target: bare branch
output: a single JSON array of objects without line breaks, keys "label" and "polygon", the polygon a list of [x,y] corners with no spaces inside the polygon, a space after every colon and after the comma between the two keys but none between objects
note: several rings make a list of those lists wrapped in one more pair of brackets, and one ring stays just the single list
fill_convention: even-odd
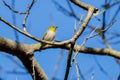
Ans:
[{"label": "bare branch", "polygon": [[[71,60],[73,49],[74,46],[76,41],[83,32],[85,29],[89,21],[92,16],[93,12],[94,12],[95,8],[91,6],[89,6],[88,9],[88,13],[85,20],[82,25],[78,31],[79,32],[76,32],[74,36],[73,36],[71,40],[72,40],[70,47],[70,48],[67,61],[67,65],[64,79],[65,80],[69,79],[68,78],[70,68],[71,64]],[[85,7],[86,4],[83,5],[84,4],[80,2],[76,0],[73,1],[77,1],[77,4],[78,2],[80,6],[81,5],[83,7]]]},{"label": "bare branch", "polygon": [[[88,11],[87,17],[86,18],[84,22],[78,31],[79,32],[76,32],[74,36],[72,38],[73,41],[76,41],[83,32],[85,29],[89,21],[92,16],[94,9],[93,7],[90,7]],[[79,53],[76,53],[73,59],[73,62],[74,60],[78,54]]]},{"label": "bare branch", "polygon": [[[23,43],[16,42],[9,39],[3,38],[0,37],[0,51],[3,51],[9,54],[17,56],[22,62],[26,68],[33,78],[34,78],[33,74],[33,66],[34,68],[35,70],[35,74],[38,74],[36,75],[35,76],[36,80],[48,80],[46,75],[35,59],[33,56],[34,49],[33,45],[21,44]],[[33,65],[33,62],[31,61],[34,61],[34,67]]]},{"label": "bare branch", "polygon": [[102,6],[106,9],[109,9],[119,4],[120,4],[120,0],[119,0],[115,1],[115,2],[111,4],[106,4]]},{"label": "bare branch", "polygon": [[22,12],[15,10],[9,5],[4,1],[6,0],[2,0],[5,6],[9,8],[9,9],[15,13],[22,14],[26,14],[26,12]]},{"label": "bare branch", "polygon": [[[8,53],[14,55],[18,56],[22,61],[23,62],[28,63],[26,64],[22,63],[28,68],[28,66],[31,72],[32,75],[33,68],[31,67],[30,69],[30,64],[32,65],[32,61],[30,60],[34,60],[34,62],[35,66],[33,67],[35,67],[35,71],[37,71],[36,68],[39,68],[38,65],[34,59],[34,58],[31,59],[30,55],[33,54],[34,51],[36,51],[37,47],[36,47],[38,44],[27,45],[25,44],[14,42],[14,41],[3,38],[0,38],[0,51],[3,51]],[[77,47],[80,53],[81,52],[88,54],[101,55],[107,55],[115,57],[120,59],[120,52],[118,51],[116,51],[111,49],[105,48],[107,49],[92,48],[86,47],[76,46],[78,45],[74,46],[74,50],[76,50]],[[69,51],[70,47],[69,45],[68,45],[64,46],[58,46],[59,48],[68,49]],[[50,45],[49,48],[53,46],[54,45]],[[54,46],[54,48],[57,48],[57,46]],[[40,73],[36,73],[34,74],[39,74]],[[35,75],[37,76],[39,75]]]},{"label": "bare branch", "polygon": [[[117,20],[113,20],[103,31],[101,28],[97,28],[97,27],[93,29],[93,30],[87,38],[84,38],[86,39],[82,42],[81,47],[84,46],[84,45],[87,41],[88,40],[91,38],[92,38],[99,35],[99,33],[102,37],[102,33],[108,30],[116,21]],[[76,51],[74,52],[76,52],[73,58],[72,62],[74,62],[76,58],[76,57],[78,54],[78,50],[76,48]],[[92,34],[95,32],[96,32],[96,34]]]},{"label": "bare branch", "polygon": [[26,22],[31,9],[36,1],[37,0],[32,0],[31,4],[29,5],[27,10],[25,11],[27,12],[22,12],[15,10],[10,6],[3,0],[4,5],[8,7],[9,9],[15,13],[21,14],[25,14],[23,21],[23,25],[22,23],[23,26],[23,30],[26,31]]},{"label": "bare branch", "polygon": [[[77,80],[80,80],[80,71],[79,66],[76,60],[75,62],[76,72],[77,76]],[[84,78],[82,74],[81,74],[83,78],[83,80],[84,80]]]},{"label": "bare branch", "polygon": [[19,67],[22,69],[25,69],[25,67],[17,62],[14,61],[13,57],[12,57],[9,55],[1,55],[9,59],[13,62]]},{"label": "bare branch", "polygon": [[[46,41],[39,39],[32,35],[28,33],[27,34],[26,28],[26,24],[31,10],[36,0],[32,0],[31,4],[28,7],[26,11],[27,12],[22,12],[14,10],[14,8],[13,8],[6,3],[5,0],[3,0],[4,5],[9,8],[9,9],[15,13],[24,14],[23,25],[22,23],[23,29],[23,31],[18,28],[16,27],[18,26],[13,25],[6,20],[4,18],[0,17],[0,21],[1,21],[6,24],[10,27],[24,35],[36,41],[41,42],[39,43],[37,44],[33,44],[29,45],[17,42],[3,38],[0,37],[0,51],[3,51],[16,56],[20,59],[28,70],[28,71],[31,75],[34,80],[42,80],[40,79],[46,80],[48,79],[46,75],[42,69],[38,64],[33,55],[35,54],[33,53],[39,50],[40,50],[41,44],[39,44],[42,43],[44,43],[49,44],[41,49],[54,48],[60,48],[64,49],[69,50],[67,61],[66,71],[65,73],[64,80],[67,80],[68,78],[71,65],[71,60],[73,51],[77,53],[74,55],[76,55],[80,52],[84,53],[85,54],[100,55],[111,56],[120,59],[120,51],[117,51],[113,49],[111,49],[110,45],[109,45],[107,40],[104,34],[109,28],[113,25],[115,17],[114,19],[113,17],[113,21],[111,21],[109,26],[106,27],[105,21],[104,20],[103,23],[103,27],[101,28],[95,28],[94,31],[85,39],[81,45],[77,45],[76,42],[81,36],[85,30],[87,26],[89,26],[88,24],[91,18],[94,17],[93,14],[98,13],[99,11],[98,9],[90,5],[84,3],[79,0],[70,0],[71,2],[80,7],[88,11],[88,13],[84,21],[82,20],[80,20],[83,23],[77,32],[75,30],[75,33],[71,39],[65,41],[59,42],[60,41],[52,42]],[[104,42],[108,47],[109,48],[95,48],[85,47],[84,45],[87,41],[89,39],[98,35],[99,35],[102,37],[102,38]],[[73,9],[70,3],[69,4],[69,0],[67,0],[70,11],[69,11],[59,4],[54,1],[57,5],[60,10],[64,13],[69,16],[71,16],[79,20]],[[76,64],[76,68],[78,79],[81,79],[79,78],[80,76],[79,67],[77,63]],[[110,8],[110,7],[115,5],[116,4],[111,5],[107,4],[104,5],[105,9],[103,10],[105,13],[106,9]],[[115,13],[117,14],[120,12],[118,11]],[[97,34],[93,34],[93,32],[97,32],[95,33]],[[90,77],[94,77],[94,74],[93,76]],[[113,16],[116,17],[116,15]],[[77,58],[72,58],[75,59]],[[103,72],[106,74],[104,71]],[[103,19],[105,20],[105,18]],[[119,11],[119,8],[118,9]]]},{"label": "bare branch", "polygon": [[106,72],[103,68],[98,61],[96,57],[94,57],[96,63],[100,69],[102,73],[106,75],[110,80],[114,80],[112,76],[108,75],[110,74]]},{"label": "bare branch", "polygon": [[64,80],[68,80],[69,71],[71,66],[71,61],[72,57],[73,49],[75,43],[73,43],[72,45],[71,43],[70,49],[68,54],[67,63],[66,70],[64,78]]},{"label": "bare branch", "polygon": [[90,80],[94,80],[95,75],[93,71],[91,76],[90,79]]},{"label": "bare branch", "polygon": [[94,8],[94,12],[95,14],[98,10],[99,9],[95,8],[92,6],[79,1],[80,0],[69,0],[78,6],[88,11],[90,7],[93,7]]},{"label": "bare branch", "polygon": [[[55,0],[53,0],[53,2],[58,10],[61,11],[63,14],[67,16],[74,17],[75,19],[79,20],[79,18],[75,14],[73,11],[70,12],[70,11],[67,10],[66,8],[64,8],[63,6],[58,3],[58,2],[56,2]],[[68,1],[67,2],[68,2]],[[68,3],[69,4],[69,3]],[[71,10],[71,9],[70,10]]]},{"label": "bare branch", "polygon": [[[102,32],[102,36],[101,36],[105,44],[108,48],[112,48],[111,47],[108,42],[103,33]],[[105,26],[105,31],[107,31],[116,21],[117,20],[112,20],[110,24],[106,27]]]},{"label": "bare branch", "polygon": [[[102,55],[115,57],[116,58],[120,59],[120,51],[114,50],[115,49],[101,48],[94,48],[82,46],[82,47],[78,45],[76,45],[74,46],[74,50],[75,52],[77,48],[78,52],[80,52],[86,54],[99,55],[101,55],[102,57]],[[55,45],[49,45],[44,47],[44,49],[53,48],[60,48],[70,50],[70,45],[69,44],[67,45],[62,46],[58,45],[54,46]],[[36,44],[36,46],[37,46],[37,45]]]},{"label": "bare branch", "polygon": [[7,74],[16,74],[23,75],[30,74],[28,72],[16,71],[3,71]]},{"label": "bare branch", "polygon": [[23,24],[22,23],[23,27],[23,30],[26,31],[26,22],[31,9],[36,1],[37,0],[32,0],[32,1],[28,8],[24,17]]},{"label": "bare branch", "polygon": [[[14,29],[20,33],[36,41],[43,43],[54,45],[65,45],[70,43],[71,41],[72,40],[68,40],[61,42],[52,42],[39,39],[24,31],[22,31],[18,28],[7,21],[1,17],[0,16],[0,20],[6,24],[10,27]],[[40,44],[39,47],[41,46]]]},{"label": "bare branch", "polygon": [[88,11],[88,13],[85,20],[84,21],[84,22],[78,31],[79,32],[75,32],[77,33],[72,37],[73,38],[71,39],[76,41],[83,32],[85,29],[90,19],[91,18],[94,11],[94,8],[90,7]]},{"label": "bare branch", "polygon": [[[74,47],[74,52],[76,49],[80,52],[84,52],[82,53],[87,54],[99,55],[103,55],[110,56],[120,59],[120,52],[116,50],[105,48],[106,49],[102,48],[96,48],[84,47],[83,45],[83,47],[76,45]],[[42,49],[51,48],[59,48],[68,49],[69,51],[70,47],[69,45],[60,46],[62,45],[49,45],[47,46],[46,46]],[[32,44],[32,49],[33,47],[34,51],[38,51],[39,50],[39,46],[38,48],[39,44],[34,44],[34,47]],[[5,41],[1,41],[0,39],[0,42],[3,42]],[[2,50],[6,50],[8,49],[4,49]],[[4,43],[0,43],[2,44]],[[0,48],[2,48],[1,46]],[[2,38],[2,40],[3,40],[3,39]],[[24,50],[23,49],[23,51],[24,51]],[[9,53],[10,53],[10,52],[9,51]]]},{"label": "bare branch", "polygon": [[61,49],[59,55],[58,56],[58,60],[54,68],[53,75],[52,76],[52,80],[56,80],[57,73],[59,69],[60,63],[63,57],[63,51],[65,50]]}]

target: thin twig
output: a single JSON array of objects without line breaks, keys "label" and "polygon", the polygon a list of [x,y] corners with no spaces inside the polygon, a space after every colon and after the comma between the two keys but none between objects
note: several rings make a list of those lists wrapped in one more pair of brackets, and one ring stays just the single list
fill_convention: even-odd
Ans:
[{"label": "thin twig", "polygon": [[77,80],[80,80],[80,71],[79,66],[77,62],[78,61],[75,61],[75,65],[77,77]]},{"label": "thin twig", "polygon": [[14,61],[13,57],[12,57],[9,55],[3,55],[1,56],[5,56],[5,57],[13,62],[18,66],[20,66],[18,67],[25,70],[25,67],[19,63]]},{"label": "thin twig", "polygon": [[69,0],[67,0],[68,5],[72,13],[75,15],[75,13],[73,9]]},{"label": "thin twig", "polygon": [[76,34],[72,37],[73,38],[71,39],[76,41],[83,32],[87,26],[88,23],[90,19],[91,18],[94,11],[94,8],[89,8],[88,13],[84,22],[81,26],[79,30],[78,29],[78,33],[77,31]]},{"label": "thin twig", "polygon": [[22,23],[23,26],[23,30],[26,31],[26,22],[31,9],[36,1],[37,0],[32,0],[31,4],[29,5],[27,10],[25,11],[27,12],[22,12],[15,10],[10,6],[3,0],[2,0],[5,6],[6,6],[12,11],[15,13],[21,14],[25,14],[23,21],[23,25]]},{"label": "thin twig", "polygon": [[[94,10],[93,8],[90,8],[88,12],[88,14],[84,22],[78,31],[79,32],[75,32],[77,33],[71,38],[76,41],[83,32],[85,29],[89,21],[92,16],[92,14]],[[73,63],[74,61],[75,60],[77,55],[78,55],[78,53],[74,55],[76,56],[73,57]]]},{"label": "thin twig", "polygon": [[77,32],[76,21],[75,19],[74,30],[74,34]]},{"label": "thin twig", "polygon": [[53,1],[53,2],[58,10],[62,12],[64,15],[68,16],[73,17],[78,20],[80,19],[71,11],[72,12],[69,11],[64,7],[54,0]]},{"label": "thin twig", "polygon": [[70,0],[67,0],[68,5],[71,11],[70,15],[71,14],[70,16],[72,16],[77,19],[79,20],[79,19],[76,15],[74,10],[71,5]]},{"label": "thin twig", "polygon": [[[15,12],[11,10],[12,12],[12,21],[15,26],[16,24],[16,17]],[[18,41],[19,43],[19,36],[17,31],[16,30],[12,30],[14,31],[14,34],[17,42]],[[13,9],[15,9],[15,1],[17,0],[12,0],[12,4],[11,4]],[[5,0],[3,3],[5,4]],[[9,5],[8,4],[8,6],[9,6]]]},{"label": "thin twig", "polygon": [[114,80],[114,78],[113,77],[109,75],[110,74],[106,72],[100,64],[95,56],[94,57],[95,61],[99,68],[100,68],[101,72],[105,74],[110,80]]},{"label": "thin twig", "polygon": [[93,71],[91,76],[90,79],[90,80],[94,80],[94,77],[95,75]]},{"label": "thin twig", "polygon": [[[69,71],[71,64],[70,66],[71,62],[71,59],[74,45],[76,41],[83,32],[85,29],[90,19],[91,18],[94,11],[95,10],[94,7],[90,6],[89,5],[88,13],[84,22],[78,31],[79,32],[75,32],[77,33],[72,37],[72,41],[73,45],[72,43],[71,46],[68,56],[67,64],[66,71],[64,79],[65,80],[69,79],[68,78]],[[80,1],[79,3],[81,3]]]},{"label": "thin twig", "polygon": [[13,74],[17,75],[15,74],[22,75],[28,75],[30,73],[26,71],[27,72],[17,71],[12,70],[14,71],[9,71],[3,70],[1,71],[7,74]]},{"label": "thin twig", "polygon": [[58,69],[60,65],[60,63],[63,57],[63,51],[65,50],[61,49],[58,57],[58,60],[54,68],[53,75],[52,76],[52,80],[56,80],[56,76],[59,69]]},{"label": "thin twig", "polygon": [[[109,25],[108,24],[104,30],[100,29],[98,33],[98,30],[96,34],[92,34],[97,30],[97,27],[93,29],[93,30],[87,38],[85,38],[85,41],[84,39],[81,45],[80,44],[81,48],[82,48],[87,41],[88,40],[91,38],[92,38],[99,35],[100,34],[108,30],[116,21],[117,20],[113,20]],[[78,49],[77,52],[74,56],[72,62],[74,62],[79,52],[78,53]]]},{"label": "thin twig", "polygon": [[[106,39],[104,34],[103,33],[102,38],[105,44],[108,48],[112,48],[111,47],[108,42],[107,39]],[[106,29],[103,31],[107,31],[116,21],[117,20],[112,20],[108,26],[104,28]]]},{"label": "thin twig", "polygon": [[21,12],[14,9],[9,5],[4,1],[6,0],[2,0],[5,6],[6,6],[12,11],[15,13],[22,14],[26,14],[26,12]]},{"label": "thin twig", "polygon": [[25,15],[23,21],[23,25],[22,23],[23,27],[23,30],[26,31],[26,22],[31,9],[33,6],[36,0],[32,0],[31,5],[30,3],[30,7],[29,5]]},{"label": "thin twig", "polygon": [[[82,48],[89,38],[92,38],[92,34],[94,33],[96,29],[95,30],[94,29],[86,39],[85,37],[85,41],[84,39],[81,45],[80,44],[81,48]],[[76,48],[76,51],[74,52],[76,52],[73,57],[72,64],[76,61],[76,58],[79,52]]]}]

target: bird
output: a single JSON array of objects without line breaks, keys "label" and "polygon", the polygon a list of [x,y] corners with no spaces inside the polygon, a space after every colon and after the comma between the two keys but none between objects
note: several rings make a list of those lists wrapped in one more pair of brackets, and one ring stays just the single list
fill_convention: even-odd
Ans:
[{"label": "bird", "polygon": [[[51,25],[53,26],[50,26],[44,34],[43,38],[41,39],[44,40],[49,41],[53,41],[56,35],[56,32],[57,26]],[[41,45],[40,49],[44,47],[46,44],[45,43],[41,43]]]}]

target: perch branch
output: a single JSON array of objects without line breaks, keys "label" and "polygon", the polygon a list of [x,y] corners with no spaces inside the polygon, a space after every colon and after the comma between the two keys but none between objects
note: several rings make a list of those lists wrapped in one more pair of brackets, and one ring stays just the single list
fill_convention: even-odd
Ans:
[{"label": "perch branch", "polygon": [[[42,69],[38,64],[33,55],[34,51],[33,45],[29,45],[25,44],[10,40],[11,39],[8,39],[0,37],[0,51],[6,52],[6,53],[17,56],[22,62],[31,75],[32,77],[33,78],[34,78],[33,73],[33,67],[34,67],[35,73],[36,74],[38,75],[35,75],[36,80],[48,80],[46,75]],[[34,61],[34,66],[33,65],[32,61]]]}]

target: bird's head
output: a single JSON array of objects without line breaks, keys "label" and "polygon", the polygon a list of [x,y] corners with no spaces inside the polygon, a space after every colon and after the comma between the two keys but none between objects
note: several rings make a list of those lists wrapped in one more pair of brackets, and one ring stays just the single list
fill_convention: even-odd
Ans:
[{"label": "bird's head", "polygon": [[52,31],[55,32],[56,32],[57,27],[55,26],[51,26],[47,29]]}]

